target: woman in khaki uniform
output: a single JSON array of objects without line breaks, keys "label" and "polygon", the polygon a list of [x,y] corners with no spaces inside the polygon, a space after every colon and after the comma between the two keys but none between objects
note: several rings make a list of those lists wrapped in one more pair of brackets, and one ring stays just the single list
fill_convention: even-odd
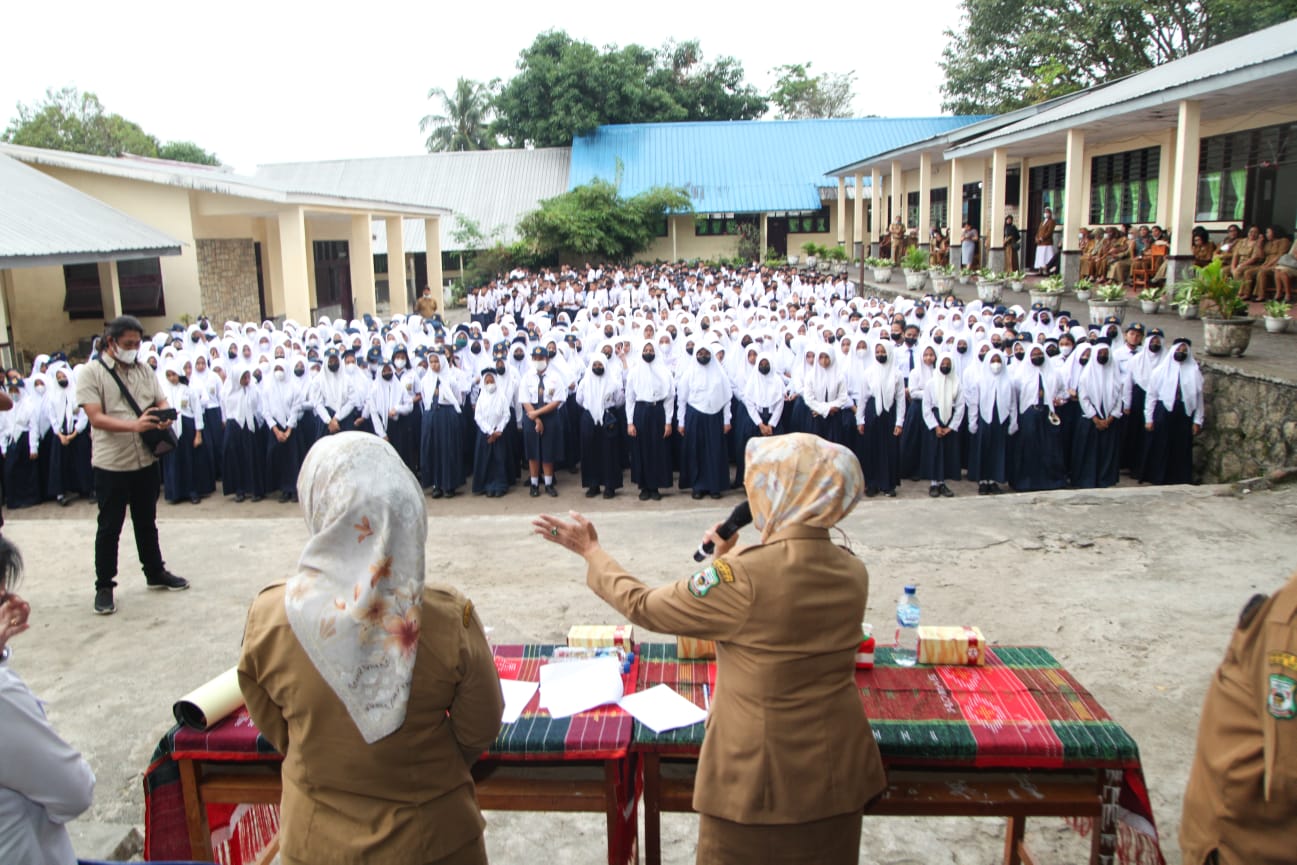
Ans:
[{"label": "woman in khaki uniform", "polygon": [[710,865],[770,863],[832,865],[858,862],[863,808],[886,788],[882,764],[854,679],[854,658],[867,596],[868,578],[864,563],[831,540],[828,531],[850,512],[864,491],[860,464],[850,450],[805,433],[752,439],[747,444],[745,484],[761,544],[731,553],[738,536],[724,542],[708,531],[717,548],[712,564],[688,579],[652,589],[630,575],[600,546],[593,524],[577,513],[568,521],[544,515],[534,521],[536,532],[586,558],[588,586],[635,624],[656,631],[717,640],[717,684],[698,767],[693,806],[701,814],[696,862]]},{"label": "woman in khaki uniform", "polygon": [[481,865],[486,862],[482,821],[469,768],[499,732],[503,701],[492,654],[470,602],[450,587],[424,587],[424,555],[427,525],[423,492],[394,449],[374,435],[348,431],[319,441],[309,451],[297,483],[310,534],[295,575],[262,591],[249,613],[237,675],[253,722],[284,757],[279,860],[286,865],[358,865],[372,863]]}]

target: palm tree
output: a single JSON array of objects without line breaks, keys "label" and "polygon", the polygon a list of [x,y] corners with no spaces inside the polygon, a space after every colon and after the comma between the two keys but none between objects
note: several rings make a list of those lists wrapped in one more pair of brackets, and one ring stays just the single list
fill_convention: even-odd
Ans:
[{"label": "palm tree", "polygon": [[426,115],[419,121],[420,132],[431,131],[425,143],[429,152],[463,151],[491,149],[496,145],[490,131],[490,115],[492,111],[493,88],[497,82],[484,83],[460,77],[457,81],[453,93],[449,94],[442,88],[431,88],[428,93],[428,99],[440,99],[442,113]]}]

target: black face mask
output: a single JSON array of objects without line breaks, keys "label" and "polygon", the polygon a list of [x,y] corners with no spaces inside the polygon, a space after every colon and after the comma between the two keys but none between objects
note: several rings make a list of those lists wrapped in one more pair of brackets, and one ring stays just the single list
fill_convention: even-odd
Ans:
[{"label": "black face mask", "polygon": [[710,330],[710,323],[705,321],[701,323],[701,329],[705,331]]},{"label": "black face mask", "polygon": [[1106,365],[1109,360],[1109,356],[1101,354],[1096,359],[1097,363],[1101,365]]},{"label": "black face mask", "polygon": [[1187,352],[1178,351],[1173,354],[1175,362],[1184,362],[1187,358]]},{"label": "black face mask", "polygon": [[389,372],[385,372],[387,373],[382,373],[382,379],[385,381],[390,381],[393,377],[393,373]]},{"label": "black face mask", "polygon": [[641,358],[646,363],[652,363],[655,358],[655,354],[650,352],[642,353]]},{"label": "black face mask", "polygon": [[472,354],[480,354],[481,350],[481,345],[475,343],[470,349]]},{"label": "black face mask", "polygon": [[920,309],[915,311],[915,316],[918,320],[924,318],[926,314],[924,310]]},{"label": "black face mask", "polygon": [[952,368],[947,364],[943,364],[940,368],[941,373],[946,375],[950,374]]},{"label": "black face mask", "polygon": [[505,363],[501,362],[495,365],[496,372],[501,374],[505,372]]},{"label": "black face mask", "polygon": [[966,354],[969,347],[965,344],[963,345],[958,345],[956,350],[960,354]]},{"label": "black face mask", "polygon": [[592,367],[591,372],[596,376],[602,376],[605,371],[603,367]]},{"label": "black face mask", "polygon": [[701,365],[706,365],[710,363],[711,359],[710,355],[699,355],[697,358],[697,362]]},{"label": "black face mask", "polygon": [[58,386],[65,389],[69,386],[69,382],[66,380],[58,380]]},{"label": "black face mask", "polygon": [[933,339],[934,343],[938,345],[942,344],[944,337],[938,335],[934,335]]},{"label": "black face mask", "polygon": [[1052,345],[1046,349],[1046,355],[1050,357],[1056,357],[1060,353],[1060,349],[1056,346]]},{"label": "black face mask", "polygon": [[903,339],[903,335],[900,333],[893,333],[891,336],[892,341],[897,344],[901,343]]},{"label": "black face mask", "polygon": [[237,359],[237,352],[232,350],[227,355],[228,359],[233,360]]},{"label": "black face mask", "polygon": [[305,375],[305,368],[299,368],[294,370],[295,377],[301,377]]},{"label": "black face mask", "polygon": [[547,349],[546,352],[548,358],[552,359],[556,356],[557,352],[556,348],[552,349]]},{"label": "black face mask", "polygon": [[[1016,360],[1021,361],[1025,358],[1026,354],[1024,350],[1019,349],[1014,351],[1014,356]],[[1043,357],[1041,361],[1043,364]]]},{"label": "black face mask", "polygon": [[518,362],[520,362],[524,359],[524,355],[521,353],[516,353],[513,355],[513,359]]},{"label": "black face mask", "polygon": [[687,345],[686,350],[686,354],[690,356],[693,356],[694,352],[694,348],[692,347],[688,347]]},{"label": "black face mask", "polygon": [[1043,366],[1045,359],[1043,356],[1032,356],[1031,361],[1033,365],[1038,367]]},{"label": "black face mask", "polygon": [[1088,355],[1084,357],[1080,358],[1079,363],[1082,366],[1086,366],[1089,360]]},{"label": "black face mask", "polygon": [[336,360],[330,360],[327,365],[330,372],[337,372],[339,369],[339,362]]},{"label": "black face mask", "polygon": [[884,364],[887,362],[887,354],[876,354],[875,359],[877,363]]},{"label": "black face mask", "polygon": [[904,337],[904,342],[907,346],[912,347],[917,344],[917,337]]},{"label": "black face mask", "polygon": [[770,368],[769,364],[762,363],[758,366],[758,370],[760,374],[767,375],[770,373]]},{"label": "black face mask", "polygon": [[1152,353],[1157,354],[1161,352],[1162,346],[1159,342],[1153,342],[1148,345],[1148,350]]}]

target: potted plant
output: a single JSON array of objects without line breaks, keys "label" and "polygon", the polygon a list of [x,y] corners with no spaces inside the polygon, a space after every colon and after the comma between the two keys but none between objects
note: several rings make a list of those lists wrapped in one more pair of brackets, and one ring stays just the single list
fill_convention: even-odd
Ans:
[{"label": "potted plant", "polygon": [[1033,307],[1038,304],[1056,314],[1060,310],[1064,287],[1063,280],[1060,274],[1043,279],[1029,289],[1030,300]]},{"label": "potted plant", "polygon": [[1184,281],[1176,284],[1172,301],[1181,319],[1189,320],[1198,318],[1199,304],[1201,300],[1201,289],[1192,282]]},{"label": "potted plant", "polygon": [[931,265],[927,271],[932,281],[932,292],[937,295],[948,295],[952,293],[955,279],[953,267],[947,265]]},{"label": "potted plant", "polygon": [[1147,314],[1153,314],[1157,312],[1162,300],[1164,296],[1164,289],[1154,286],[1150,286],[1138,294],[1142,313]]},{"label": "potted plant", "polygon": [[834,272],[839,273],[844,273],[846,269],[846,264],[848,257],[846,250],[842,245],[824,246],[821,251],[824,259],[828,262],[831,262]]},{"label": "potted plant", "polygon": [[913,291],[922,291],[927,280],[929,261],[929,256],[927,252],[918,247],[914,246],[905,253],[902,260],[902,265],[905,276],[906,288]]},{"label": "potted plant", "polygon": [[1109,284],[1097,288],[1095,295],[1089,302],[1090,323],[1095,324],[1102,324],[1110,317],[1116,317],[1119,322],[1123,321],[1127,302],[1125,288],[1120,284]]},{"label": "potted plant", "polygon": [[1006,278],[1005,274],[989,269],[983,269],[978,276],[977,290],[979,299],[985,304],[998,304],[1001,299]]},{"label": "potted plant", "polygon": [[798,265],[799,258],[797,255],[789,254],[787,257],[787,264],[794,267]]},{"label": "potted plant", "polygon": [[1021,271],[1012,271],[1005,274],[1005,278],[1009,289],[1015,292],[1022,292],[1024,289],[1024,284],[1025,272]]},{"label": "potted plant", "polygon": [[1248,309],[1247,302],[1240,297],[1241,282],[1224,275],[1222,261],[1217,259],[1210,264],[1200,268],[1189,282],[1199,286],[1203,316],[1205,349],[1209,355],[1242,357],[1249,344],[1254,320],[1246,315]]},{"label": "potted plant", "polygon": [[1265,328],[1268,333],[1284,333],[1288,327],[1291,304],[1277,300],[1268,301],[1264,304],[1265,322]]},{"label": "potted plant", "polygon": [[1074,286],[1074,292],[1076,297],[1079,302],[1089,301],[1094,290],[1094,284],[1088,279],[1079,279]]},{"label": "potted plant", "polygon": [[866,260],[866,265],[871,268],[874,283],[888,283],[891,279],[894,267],[891,259],[872,257]]},{"label": "potted plant", "polygon": [[808,267],[815,268],[817,261],[817,257],[821,251],[819,246],[813,242],[808,241],[802,245],[801,249],[806,256],[806,262]]}]

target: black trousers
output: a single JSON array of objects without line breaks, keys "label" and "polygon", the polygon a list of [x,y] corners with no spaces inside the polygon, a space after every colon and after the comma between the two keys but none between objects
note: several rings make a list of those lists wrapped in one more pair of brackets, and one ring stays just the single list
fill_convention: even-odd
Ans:
[{"label": "black trousers", "polygon": [[157,502],[160,489],[160,475],[158,463],[135,471],[119,472],[94,468],[95,490],[99,510],[95,549],[96,589],[113,588],[116,582],[119,540],[128,507],[131,516],[138,555],[146,578],[156,577],[165,570],[160,549],[156,521]]}]

